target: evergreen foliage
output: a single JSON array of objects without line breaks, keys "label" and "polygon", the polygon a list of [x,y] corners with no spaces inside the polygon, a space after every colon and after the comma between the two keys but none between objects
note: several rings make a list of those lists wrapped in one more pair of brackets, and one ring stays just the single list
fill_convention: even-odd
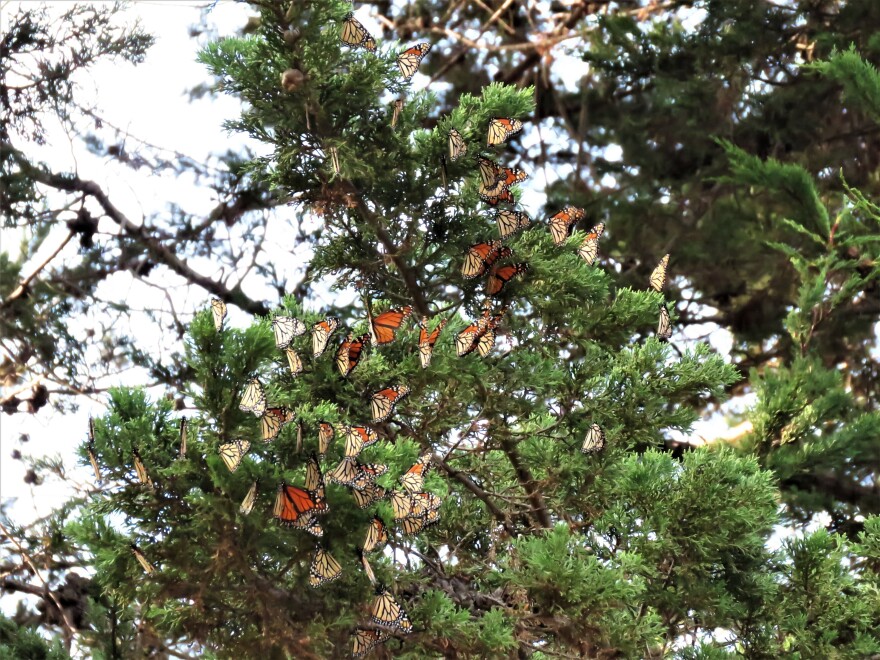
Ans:
[{"label": "evergreen foliage", "polygon": [[[749,657],[869,657],[880,652],[880,521],[875,488],[880,424],[867,367],[875,316],[861,309],[876,293],[880,211],[864,178],[844,174],[833,196],[828,180],[795,159],[774,158],[761,122],[786,106],[768,90],[746,108],[718,91],[747,84],[734,73],[705,86],[709,71],[735,71],[744,57],[772,49],[758,30],[784,31],[793,17],[755,3],[710,3],[697,29],[659,22],[650,29],[626,12],[600,18],[586,55],[604,84],[584,92],[599,111],[583,139],[623,147],[625,166],[599,162],[594,174],[619,176],[620,189],[603,196],[563,180],[549,187],[546,211],[583,203],[588,215],[564,244],[556,247],[535,208],[535,222],[505,243],[531,270],[508,285],[491,307],[503,312],[496,348],[485,357],[457,357],[453,339],[483,312],[484,278],[462,279],[461,262],[470,245],[498,237],[494,220],[480,199],[476,152],[506,164],[519,147],[483,148],[490,118],[540,116],[540,89],[495,83],[462,95],[449,113],[441,97],[403,83],[394,59],[405,46],[378,40],[376,52],[342,47],[338,33],[350,7],[344,2],[261,3],[246,35],[212,42],[200,56],[224,91],[244,101],[243,114],[226,125],[267,145],[269,154],[236,163],[235,174],[264,202],[285,200],[301,222],[296,240],[311,247],[306,287],[278,287],[287,294],[272,308],[241,304],[257,315],[248,327],[216,326],[207,303],[188,326],[179,377],[187,402],[187,450],[182,456],[177,406],[138,389],[115,388],[80,457],[86,466],[93,450],[105,484],[91,496],[72,503],[45,527],[56,532],[51,543],[18,529],[28,548],[85,558],[94,569],[87,620],[77,625],[77,640],[98,658],[179,652],[194,642],[200,657],[347,657],[354,628],[368,621],[374,590],[356,552],[377,512],[391,528],[390,550],[368,555],[374,572],[413,621],[412,633],[378,627],[390,637],[376,652],[380,657]],[[303,485],[320,424],[369,424],[372,393],[398,383],[411,389],[362,460],[389,467],[376,481],[389,492],[425,451],[432,455],[424,490],[442,498],[439,523],[414,535],[403,535],[387,499],[359,510],[349,489],[327,482],[322,544],[343,567],[342,577],[317,588],[307,586],[316,538],[272,520],[278,482]],[[662,342],[654,336],[658,305],[692,291],[723,311],[743,360],[735,368],[702,342]],[[368,332],[367,314],[406,304],[433,322],[448,317],[428,370],[419,366],[417,329],[409,320],[390,345],[372,347],[346,379],[332,360],[343,336]],[[669,432],[687,435],[705,410],[735,389],[749,366],[751,432],[737,443],[677,452]],[[852,49],[801,72],[811,95],[840,86],[871,117],[880,86],[872,67]],[[309,327],[331,315],[342,323],[323,356],[313,360],[309,333],[292,341],[306,368],[295,376],[273,336],[272,319],[292,315]],[[261,418],[239,408],[245,384],[255,376],[262,382],[269,406],[287,406],[296,416],[271,442],[262,442]],[[596,266],[586,265],[575,249],[599,219],[613,227]],[[647,274],[665,252],[672,251],[670,293],[649,290]],[[218,447],[242,438],[251,448],[235,472],[225,466]],[[818,512],[830,514],[831,528],[778,535],[781,522],[813,522]],[[462,160],[445,162],[448,130],[459,130],[472,152]],[[582,440],[596,423],[605,432],[602,450],[582,452]],[[344,458],[339,432],[321,464],[325,475]],[[333,302],[320,306],[308,292],[319,283],[330,285]],[[714,103],[713,123],[680,120]],[[254,482],[258,497],[251,513],[239,507]],[[26,642],[31,637],[0,621],[0,633]],[[13,153],[23,172],[57,183]],[[685,304],[672,310],[673,320],[697,319]],[[226,288],[224,300],[242,303],[241,289]],[[609,102],[623,87],[632,91],[623,105]],[[147,477],[136,473],[134,455],[142,459]],[[312,231],[304,220],[316,215],[323,221]],[[853,21],[854,1],[838,21]],[[16,277],[21,264],[0,263]]]}]

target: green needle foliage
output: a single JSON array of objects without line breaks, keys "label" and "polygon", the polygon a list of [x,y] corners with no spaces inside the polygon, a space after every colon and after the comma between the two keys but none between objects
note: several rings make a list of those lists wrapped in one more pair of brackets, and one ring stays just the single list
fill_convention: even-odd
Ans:
[{"label": "green needle foliage", "polygon": [[[356,626],[370,624],[375,588],[357,555],[375,514],[390,527],[389,549],[367,556],[374,573],[412,620],[412,632],[388,628],[378,657],[595,658],[864,658],[880,653],[880,520],[865,493],[874,490],[880,421],[870,405],[851,393],[845,377],[816,347],[870,332],[871,317],[855,328],[849,311],[877,280],[879,208],[855,188],[830,205],[808,169],[721,141],[711,143],[727,155],[726,171],[705,182],[735,188],[768,229],[749,239],[797,273],[776,343],[779,363],[749,375],[757,403],[748,414],[752,431],[733,448],[721,442],[693,451],[674,451],[670,433],[688,434],[707,406],[724,398],[742,375],[703,342],[678,348],[654,336],[663,294],[576,255],[590,217],[559,247],[540,218],[505,243],[531,270],[506,286],[490,307],[501,317],[494,349],[458,358],[454,338],[483,314],[485,277],[464,280],[460,267],[470,245],[497,238],[496,222],[479,197],[478,153],[506,164],[508,151],[483,147],[491,117],[527,118],[535,112],[532,88],[497,84],[465,96],[451,113],[438,113],[439,98],[404,82],[394,61],[406,45],[378,41],[376,52],[342,46],[339,36],[349,5],[341,1],[264,3],[247,36],[213,42],[200,56],[224,91],[244,101],[243,114],[226,125],[263,143],[265,151],[242,166],[245,175],[290,204],[313,251],[307,271],[313,284],[330,288],[324,298],[289,295],[246,327],[215,326],[208,301],[186,330],[186,452],[182,452],[179,416],[170,400],[152,400],[140,389],[113,389],[107,415],[95,421],[94,442],[80,447],[84,466],[93,451],[105,485],[65,520],[65,538],[92,557],[96,594],[80,639],[98,658],[157,654],[196,644],[199,657],[346,658]],[[327,481],[321,540],[274,520],[278,483],[305,485],[307,458],[317,451],[319,424],[371,424],[370,395],[393,384],[411,390],[388,421],[373,425],[381,438],[360,460],[388,468],[376,481],[386,492],[427,451],[433,460],[423,490],[442,499],[439,524],[405,535],[388,498],[359,509],[349,489]],[[349,377],[341,378],[334,359],[342,337],[369,332],[367,316],[403,304],[435,323],[448,318],[428,369],[419,367],[418,328],[409,319],[389,345],[369,347]],[[323,356],[313,359],[309,332],[292,340],[305,368],[295,375],[273,337],[273,318],[293,315],[309,328],[331,315],[341,321]],[[286,407],[296,415],[269,443],[262,440],[264,418],[239,408],[247,383],[254,376],[261,381],[269,407]],[[848,54],[821,68],[861,100],[880,97],[878,80]],[[639,26],[622,17],[604,22],[613,37],[596,60],[638,55]],[[313,589],[308,578],[316,542],[343,567],[339,578]],[[811,520],[819,510],[830,515],[840,531],[789,532],[780,523]],[[251,444],[239,467],[231,472],[220,457],[220,447],[238,439]],[[446,156],[449,129],[461,132],[470,154],[454,162]],[[321,462],[325,477],[344,457],[339,431]],[[581,445],[596,424],[604,431],[604,447],[585,454]],[[257,496],[251,512],[241,505],[255,483]],[[727,29],[743,43],[747,36],[734,20]],[[690,110],[708,101],[691,88]],[[665,240],[642,262],[658,263]],[[700,251],[681,240],[681,253]]]}]

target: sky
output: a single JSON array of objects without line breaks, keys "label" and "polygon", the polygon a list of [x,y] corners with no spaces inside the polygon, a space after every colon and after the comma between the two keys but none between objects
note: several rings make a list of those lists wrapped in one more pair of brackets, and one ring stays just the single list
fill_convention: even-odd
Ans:
[{"label": "sky", "polygon": [[[241,137],[227,134],[222,125],[223,120],[238,115],[239,103],[230,97],[204,97],[189,103],[186,90],[210,81],[206,68],[195,59],[203,39],[192,39],[189,28],[200,23],[200,10],[207,2],[144,1],[131,5],[119,18],[127,24],[136,19],[157,39],[143,63],[137,66],[116,62],[100,64],[78,79],[83,98],[96,103],[98,113],[111,123],[146,142],[200,159],[247,143]],[[25,464],[10,457],[16,448],[26,455],[59,455],[68,469],[77,463],[75,448],[86,438],[88,415],[101,415],[104,409],[99,398],[83,403],[76,413],[59,413],[46,406],[36,414],[0,415],[0,500],[16,499],[8,511],[12,520],[21,523],[46,514],[69,492],[67,486],[50,477],[46,483],[35,488],[24,483]],[[109,160],[92,155],[57,126],[51,126],[47,145],[38,151],[39,157],[57,168],[76,170],[82,178],[97,181],[114,202],[129,218],[138,221],[153,212],[165,211],[168,200],[186,204],[188,210],[209,209],[216,203],[210,190],[198,187],[190,178],[164,174],[152,177],[145,167],[136,172]],[[245,24],[248,11],[243,5],[221,0],[210,12],[207,23],[221,34],[231,34]],[[105,298],[135,300],[139,306],[162,305],[160,290],[131,282],[116,282],[101,293]],[[27,6],[44,5],[57,12],[69,7],[70,2],[0,2],[0,22],[5,23],[19,4]],[[180,291],[179,309],[190,314],[208,302],[204,291],[188,295]],[[58,246],[66,233],[63,228],[59,236],[50,236],[35,261]],[[1,248],[13,252],[19,236],[7,231],[0,235]],[[88,484],[94,479],[90,469],[82,467],[74,471],[75,479]],[[248,321],[243,313],[230,308],[230,322],[243,325]],[[130,373],[121,376],[132,384],[143,382],[142,374]],[[60,256],[75,256],[76,242],[72,241]],[[138,152],[136,140],[126,141],[126,151]],[[160,337],[144,338],[146,346],[152,341],[161,345]],[[30,435],[31,442],[20,443],[21,434]]]}]

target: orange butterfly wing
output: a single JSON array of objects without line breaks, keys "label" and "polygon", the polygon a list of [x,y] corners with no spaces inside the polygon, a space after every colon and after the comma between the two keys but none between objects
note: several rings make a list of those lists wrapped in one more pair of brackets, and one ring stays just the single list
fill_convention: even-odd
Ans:
[{"label": "orange butterfly wing", "polygon": [[401,309],[393,309],[382,313],[375,317],[372,322],[373,338],[377,345],[387,344],[394,340],[397,331],[411,314],[413,310],[412,306],[407,306]]}]

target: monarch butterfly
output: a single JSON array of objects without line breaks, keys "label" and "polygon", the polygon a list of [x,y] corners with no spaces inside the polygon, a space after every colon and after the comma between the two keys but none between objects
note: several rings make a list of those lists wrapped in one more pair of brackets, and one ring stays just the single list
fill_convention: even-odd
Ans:
[{"label": "monarch butterfly", "polygon": [[662,292],[666,281],[667,273],[667,268],[670,256],[669,254],[666,254],[655,268],[650,276],[649,283],[652,289],[658,292]]},{"label": "monarch butterfly", "polygon": [[405,518],[399,522],[399,526],[404,535],[410,536],[420,533],[426,526],[426,516],[417,516],[419,517]]},{"label": "monarch butterfly", "polygon": [[89,438],[87,448],[89,460],[93,469],[96,479],[96,481],[101,482],[102,478],[94,449],[94,442],[95,438],[94,429],[94,421],[92,417],[89,417],[88,426],[88,434]]},{"label": "monarch butterfly", "polygon": [[406,306],[400,309],[392,309],[382,313],[373,319],[368,311],[370,318],[371,339],[375,345],[381,345],[389,343],[394,340],[397,331],[411,314],[413,309],[411,306]]},{"label": "monarch butterfly", "polygon": [[358,47],[362,47],[369,51],[374,52],[376,49],[375,41],[369,33],[359,21],[354,17],[352,13],[345,15],[341,36],[342,43],[353,48]]},{"label": "monarch butterfly", "polygon": [[488,320],[481,319],[462,330],[456,337],[455,342],[457,355],[462,358],[475,350],[479,344],[480,340],[488,330]]},{"label": "monarch butterfly", "polygon": [[442,505],[442,501],[440,497],[428,492],[413,493],[413,499],[423,505],[427,512],[438,511]]},{"label": "monarch butterfly", "polygon": [[448,133],[448,147],[450,160],[454,161],[467,154],[467,145],[459,132],[453,128]]},{"label": "monarch butterfly", "polygon": [[356,552],[367,576],[371,584],[376,585],[377,583],[374,573],[371,566],[368,561],[364,553],[360,548],[356,548]]},{"label": "monarch butterfly", "polygon": [[338,175],[340,174],[340,167],[338,155],[338,148],[335,146],[329,146],[328,151],[332,167],[335,174]]},{"label": "monarch butterfly", "polygon": [[510,264],[502,266],[493,266],[489,273],[489,276],[486,283],[486,291],[487,295],[494,296],[500,293],[506,284],[513,278],[523,274],[531,267],[526,263],[520,263],[518,264]]},{"label": "monarch butterfly", "polygon": [[439,510],[439,507],[435,509],[429,509],[425,517],[425,527],[430,526],[439,523],[441,518]]},{"label": "monarch butterfly", "polygon": [[249,379],[242,396],[239,407],[243,412],[251,412],[258,417],[262,416],[266,410],[266,399],[264,390],[262,384],[256,377]]},{"label": "monarch butterfly", "polygon": [[130,547],[135,557],[147,574],[152,575],[156,570],[155,566],[149,561],[137,545],[132,543]]},{"label": "monarch butterfly", "polygon": [[467,279],[472,279],[485,273],[488,268],[500,258],[506,258],[512,254],[510,248],[502,245],[501,241],[497,240],[475,244],[471,246],[465,256],[461,271],[463,277]]},{"label": "monarch butterfly", "polygon": [[664,342],[668,341],[672,334],[672,330],[671,321],[668,309],[665,304],[659,304],[659,319],[657,333],[657,339]]},{"label": "monarch butterfly", "polygon": [[222,330],[222,326],[227,313],[227,308],[225,302],[216,298],[211,298],[211,304],[212,316],[216,331],[219,332]]},{"label": "monarch butterfly", "polygon": [[230,472],[234,473],[239,466],[243,458],[251,446],[249,441],[238,439],[229,443],[221,444],[218,449],[220,456]]},{"label": "monarch butterfly", "polygon": [[272,325],[277,349],[285,349],[291,342],[293,338],[303,335],[307,329],[304,323],[298,319],[286,316],[277,316],[272,321]]},{"label": "monarch butterfly", "polygon": [[431,333],[428,333],[427,326],[427,317],[423,317],[419,325],[420,329],[418,345],[421,365],[423,369],[427,369],[431,362],[433,350],[441,332],[449,320],[444,318]]},{"label": "monarch butterfly", "polygon": [[294,420],[295,415],[292,411],[285,407],[273,407],[267,409],[261,419],[261,431],[264,442],[269,442],[275,439],[283,427]]},{"label": "monarch butterfly", "polygon": [[181,418],[179,424],[179,438],[180,442],[179,457],[181,458],[185,458],[187,449],[187,431],[188,423],[186,418]]},{"label": "monarch butterfly", "polygon": [[133,452],[133,461],[137,477],[140,483],[144,485],[153,486],[153,483],[150,478],[140,456],[139,452],[135,449]]},{"label": "monarch butterfly", "polygon": [[363,449],[376,443],[379,438],[378,434],[373,430],[362,426],[343,426],[343,432],[345,439],[345,457],[357,457]]},{"label": "monarch butterfly", "polygon": [[570,234],[574,225],[586,215],[582,209],[571,206],[567,206],[549,219],[549,225],[551,234],[555,245],[559,246],[563,244]]},{"label": "monarch butterfly", "polygon": [[365,344],[368,344],[370,340],[370,334],[365,334],[355,339],[351,333],[344,340],[337,351],[336,358],[336,364],[339,371],[343,377],[347,377],[354,369],[358,364],[361,358]]},{"label": "monarch butterfly", "polygon": [[352,494],[358,507],[363,510],[377,501],[383,499],[386,495],[386,490],[382,487],[374,483],[369,483],[361,490],[352,490]]},{"label": "monarch butterfly", "polygon": [[299,375],[303,370],[303,363],[301,357],[296,350],[289,347],[285,349],[285,354],[287,358],[290,371],[293,376]]},{"label": "monarch butterfly", "polygon": [[363,548],[363,553],[368,553],[380,548],[388,541],[387,529],[385,523],[376,515],[372,520],[368,529]]},{"label": "monarch butterfly", "polygon": [[327,475],[330,480],[355,490],[362,490],[370,486],[376,479],[387,471],[387,466],[378,464],[361,464],[351,457],[344,457],[338,466],[331,472]]},{"label": "monarch butterfly", "polygon": [[257,482],[254,481],[242,502],[239,509],[240,513],[247,516],[252,510],[255,503],[257,492]]},{"label": "monarch butterfly", "polygon": [[319,506],[312,494],[306,490],[298,487],[280,483],[273,512],[273,516],[283,525],[307,529],[313,518],[315,513]]},{"label": "monarch butterfly", "polygon": [[404,385],[398,385],[385,388],[372,395],[371,399],[372,423],[380,423],[390,418],[393,414],[398,404],[409,395],[410,389]]},{"label": "monarch butterfly", "polygon": [[592,228],[583,241],[577,251],[578,255],[586,261],[588,265],[592,265],[596,260],[598,253],[598,242],[604,232],[605,224],[600,222]]},{"label": "monarch butterfly", "polygon": [[321,515],[329,512],[329,506],[325,498],[325,487],[319,464],[314,454],[307,459],[306,468],[306,476],[305,487],[315,504],[315,515]]},{"label": "monarch butterfly", "polygon": [[298,522],[291,525],[294,529],[301,529],[314,536],[317,538],[321,538],[324,531],[319,522],[313,515],[301,518]]},{"label": "monarch butterfly", "polygon": [[319,448],[318,453],[321,458],[323,458],[331,442],[335,436],[335,430],[332,424],[325,421],[319,421],[318,440],[318,444]]},{"label": "monarch butterfly", "polygon": [[501,201],[512,203],[515,201],[508,189],[513,185],[527,179],[528,175],[520,169],[500,168],[497,173],[498,177],[493,184],[481,183],[478,189],[478,194],[482,201],[486,202],[493,206],[497,205]]},{"label": "monarch butterfly", "polygon": [[329,553],[320,547],[316,547],[314,556],[309,571],[309,583],[311,587],[316,588],[336,579],[340,577],[342,573],[342,567]]},{"label": "monarch butterfly", "polygon": [[430,463],[432,455],[429,451],[421,456],[415,464],[405,473],[399,479],[400,482],[409,493],[416,493],[421,491],[424,485],[424,476],[430,468]]},{"label": "monarch butterfly", "polygon": [[412,511],[414,500],[405,490],[392,490],[389,495],[389,500],[392,510],[394,519],[397,520],[409,517]]},{"label": "monarch butterfly", "polygon": [[500,177],[501,168],[496,162],[478,155],[478,165],[481,183],[485,187],[490,187],[495,185],[498,181]]},{"label": "monarch butterfly", "polygon": [[501,239],[505,239],[526,227],[530,224],[531,219],[526,213],[507,210],[499,210],[494,217],[497,223]]},{"label": "monarch butterfly", "polygon": [[487,146],[497,145],[503,143],[507,138],[520,132],[523,128],[523,124],[520,120],[511,118],[492,118],[489,123]]},{"label": "monarch butterfly", "polygon": [[589,427],[582,446],[582,453],[587,454],[592,454],[600,452],[605,447],[605,434],[603,430],[599,425],[594,423]]},{"label": "monarch butterfly", "polygon": [[406,50],[398,56],[397,61],[398,66],[405,80],[408,82],[417,71],[422,60],[431,49],[431,45],[427,43],[419,43]]},{"label": "monarch butterfly", "polygon": [[352,654],[354,658],[361,658],[365,656],[377,646],[383,643],[389,639],[391,635],[389,632],[370,629],[357,628],[353,634]]},{"label": "monarch butterfly", "polygon": [[493,207],[498,206],[499,203],[504,202],[512,205],[517,202],[510,191],[505,189],[500,192],[497,196],[493,196],[484,194],[480,194],[481,200]]},{"label": "monarch butterfly", "polygon": [[322,355],[325,350],[331,336],[338,327],[339,323],[337,318],[333,317],[328,317],[322,321],[315,323],[312,328],[313,350],[313,357],[316,359]]},{"label": "monarch butterfly", "polygon": [[406,613],[384,586],[379,586],[376,591],[377,597],[372,606],[371,611],[371,621],[377,624],[389,626],[396,629],[405,634],[411,632],[412,628],[412,624]]},{"label": "monarch butterfly", "polygon": [[466,356],[477,349],[481,357],[485,357],[494,345],[495,335],[495,329],[506,311],[503,307],[496,315],[491,316],[488,307],[484,309],[482,318],[464,329],[457,335],[455,341],[458,357]]}]

